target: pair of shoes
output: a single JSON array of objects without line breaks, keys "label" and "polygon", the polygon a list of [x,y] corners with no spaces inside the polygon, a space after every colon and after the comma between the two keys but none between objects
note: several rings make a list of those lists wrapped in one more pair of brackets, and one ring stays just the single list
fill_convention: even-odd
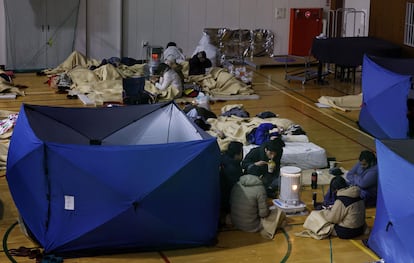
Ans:
[{"label": "pair of shoes", "polygon": [[22,246],[17,249],[9,249],[9,251],[8,251],[10,255],[14,256],[27,257],[30,255],[31,250],[32,249],[28,248]]},{"label": "pair of shoes", "polygon": [[34,259],[40,257],[38,256],[43,254],[42,253],[38,248],[31,249],[22,246],[17,249],[11,249],[8,251],[10,255],[14,256],[25,257],[29,257],[30,259]]}]

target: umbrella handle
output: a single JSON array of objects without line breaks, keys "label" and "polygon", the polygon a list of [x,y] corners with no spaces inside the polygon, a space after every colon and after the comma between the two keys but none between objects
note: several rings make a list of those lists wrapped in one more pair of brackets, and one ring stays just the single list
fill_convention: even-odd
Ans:
[{"label": "umbrella handle", "polygon": [[386,231],[388,232],[388,228],[391,226],[393,226],[392,222],[390,221],[389,221],[386,227]]}]

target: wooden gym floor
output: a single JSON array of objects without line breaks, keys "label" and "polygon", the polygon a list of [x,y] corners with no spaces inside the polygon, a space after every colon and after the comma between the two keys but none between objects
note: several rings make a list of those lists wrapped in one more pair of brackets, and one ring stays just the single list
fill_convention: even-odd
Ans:
[{"label": "wooden gym floor", "polygon": [[[354,83],[336,81],[331,74],[327,76],[328,85],[317,85],[312,79],[303,84],[299,81],[285,81],[285,67],[277,67],[247,68],[254,71],[253,86],[260,98],[259,100],[216,102],[210,106],[218,116],[222,107],[227,104],[243,104],[244,108],[253,116],[263,111],[270,111],[276,113],[281,117],[291,119],[306,131],[310,141],[326,149],[328,157],[335,157],[342,167],[349,169],[357,161],[360,151],[366,149],[375,151],[374,139],[358,129],[357,123],[359,111],[344,112],[329,108],[319,108],[314,105],[320,96],[344,96],[361,92],[360,79]],[[79,258],[63,259],[69,263],[141,262],[150,263],[195,263],[199,262],[207,263],[250,262],[254,263],[287,262],[305,263],[312,262],[352,262],[361,263],[372,262],[378,259],[374,253],[364,246],[361,240],[368,237],[364,236],[353,240],[343,240],[336,238],[317,240],[295,236],[295,232],[300,232],[306,216],[290,216],[286,226],[276,234],[274,240],[265,240],[257,233],[246,233],[235,230],[220,231],[217,236],[218,242],[215,246],[141,253],[132,253]],[[15,75],[14,83],[28,86],[26,96],[11,100],[0,100],[0,110],[18,111],[22,103],[45,105],[84,107],[80,100],[67,99],[65,94],[57,94],[45,84],[46,78],[29,73]],[[3,247],[0,252],[0,262],[36,262],[28,257],[15,257],[11,260],[6,256],[5,249],[15,249],[21,246],[32,248],[38,247],[22,234],[19,227],[16,223],[18,214],[10,195],[4,171],[0,171],[0,198],[4,207],[3,216],[0,220],[0,235],[3,241]],[[307,209],[312,210],[311,199],[313,190],[304,185],[300,199],[307,204]],[[375,215],[375,208],[367,209],[367,224],[372,227]],[[317,190],[319,202],[327,188],[327,185],[320,185]]]}]

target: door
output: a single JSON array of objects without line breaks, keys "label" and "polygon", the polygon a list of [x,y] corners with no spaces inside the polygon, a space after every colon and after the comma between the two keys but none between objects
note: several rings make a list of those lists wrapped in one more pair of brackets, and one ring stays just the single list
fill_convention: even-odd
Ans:
[{"label": "door", "polygon": [[4,4],[7,16],[6,21],[6,45],[7,59],[6,68],[16,70],[37,70],[47,68],[54,68],[66,59],[73,50],[75,29],[76,25],[79,0],[5,0]]},{"label": "door", "polygon": [[46,11],[45,9],[47,20],[47,28],[45,38],[45,43],[47,48],[46,61],[46,67],[50,68],[54,68],[60,64],[71,54],[74,49],[74,44],[79,7],[80,0],[47,0]]},{"label": "door", "polygon": [[6,16],[6,43],[7,61],[6,68],[11,69],[31,69],[45,64],[45,49],[43,37],[45,30],[45,25],[44,0],[6,0],[4,3]]},{"label": "door", "polygon": [[310,55],[310,51],[312,46],[313,39],[317,36],[322,32],[322,24],[323,8],[292,8],[290,14],[290,24],[289,47],[289,54],[292,55],[302,56],[306,56]]}]

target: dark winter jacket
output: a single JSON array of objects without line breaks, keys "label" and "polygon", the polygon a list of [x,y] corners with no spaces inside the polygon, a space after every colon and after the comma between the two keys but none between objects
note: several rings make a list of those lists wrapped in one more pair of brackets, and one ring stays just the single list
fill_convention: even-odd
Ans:
[{"label": "dark winter jacket", "polygon": [[239,179],[242,175],[242,170],[240,162],[236,160],[228,155],[224,153],[221,157],[220,172],[221,196],[221,203],[223,211],[229,212],[230,208],[230,194],[233,186],[237,183]]}]

